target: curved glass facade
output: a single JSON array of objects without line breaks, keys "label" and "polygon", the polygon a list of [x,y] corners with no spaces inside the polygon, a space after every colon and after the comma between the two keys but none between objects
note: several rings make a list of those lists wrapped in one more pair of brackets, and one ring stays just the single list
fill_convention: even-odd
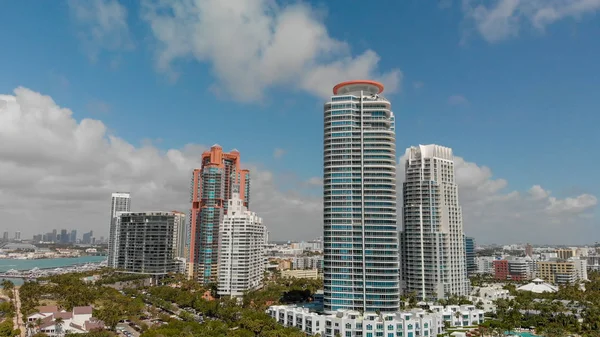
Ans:
[{"label": "curved glass facade", "polygon": [[399,310],[399,256],[396,206],[396,167],[395,122],[390,102],[377,95],[383,88],[368,83],[351,82],[334,90],[337,94],[324,106],[324,308],[327,313],[343,309],[376,312],[393,312]]}]

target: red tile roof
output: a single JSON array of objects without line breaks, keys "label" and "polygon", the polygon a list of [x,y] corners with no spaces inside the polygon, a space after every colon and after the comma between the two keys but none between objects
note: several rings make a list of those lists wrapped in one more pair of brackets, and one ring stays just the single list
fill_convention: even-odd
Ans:
[{"label": "red tile roof", "polygon": [[53,314],[55,320],[57,318],[62,318],[63,320],[67,319],[71,319],[73,318],[73,314],[70,312],[57,312]]},{"label": "red tile roof", "polygon": [[54,313],[59,311],[57,306],[39,306],[35,309],[37,309],[39,313]]},{"label": "red tile roof", "polygon": [[74,307],[73,310],[73,314],[76,315],[91,315],[93,311],[93,310],[92,306],[81,306],[79,307]]}]

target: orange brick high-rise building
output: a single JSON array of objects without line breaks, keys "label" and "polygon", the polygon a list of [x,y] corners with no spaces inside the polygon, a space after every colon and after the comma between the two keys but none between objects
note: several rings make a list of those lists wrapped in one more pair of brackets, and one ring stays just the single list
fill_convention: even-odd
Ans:
[{"label": "orange brick high-rise building", "polygon": [[201,283],[217,282],[219,233],[219,225],[227,211],[228,200],[231,198],[233,189],[239,188],[240,199],[244,201],[244,206],[249,207],[250,181],[249,170],[241,169],[240,154],[236,149],[228,153],[223,151],[220,145],[213,145],[210,150],[202,153],[202,165],[200,169],[194,169],[192,177],[191,188],[190,235],[189,251],[190,265],[190,274]]}]

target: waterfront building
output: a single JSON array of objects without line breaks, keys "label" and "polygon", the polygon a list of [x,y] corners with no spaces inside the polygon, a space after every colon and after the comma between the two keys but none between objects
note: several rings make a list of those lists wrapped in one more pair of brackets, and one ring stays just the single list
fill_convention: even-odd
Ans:
[{"label": "waterfront building", "polygon": [[101,330],[105,328],[104,322],[101,321],[93,316],[93,306],[81,306],[75,307],[70,311],[59,310],[57,306],[40,306],[36,308],[36,312],[27,317],[27,328],[26,335],[31,336],[40,333],[52,337],[56,337],[74,334],[82,334],[91,332],[97,330]]},{"label": "waterfront building", "polygon": [[467,272],[468,276],[471,276],[477,273],[477,265],[475,261],[476,254],[475,253],[475,239],[472,237],[465,237],[465,244],[466,264]]},{"label": "waterfront building", "polygon": [[9,239],[9,232],[7,231],[6,230],[3,234],[3,241],[7,242]]},{"label": "waterfront building", "polygon": [[250,183],[249,171],[241,168],[240,154],[236,149],[226,154],[219,145],[213,145],[210,150],[203,153],[201,161],[202,165],[201,169],[194,169],[192,175],[191,188],[190,232],[189,255],[190,273],[192,277],[202,283],[217,282],[218,262],[219,225],[227,213],[228,201],[232,196],[232,189],[233,185],[240,186],[239,194],[244,206],[249,208]]},{"label": "waterfront building", "polygon": [[415,309],[390,313],[378,313],[372,312],[362,313],[356,310],[340,309],[330,314],[320,314],[303,307],[292,305],[277,305],[267,308],[267,314],[273,318],[280,324],[287,327],[294,327],[299,329],[310,336],[318,334],[324,337],[346,336],[353,337],[399,336],[410,337],[424,336],[429,337],[434,337],[445,333],[445,324],[453,328],[476,326],[484,322],[484,310],[477,309],[474,305],[452,306],[444,306],[429,305],[429,311],[422,309]]},{"label": "waterfront building", "polygon": [[85,233],[83,234],[82,239],[82,243],[85,244],[91,244],[92,242],[93,235],[93,231],[89,231],[91,232]]},{"label": "waterfront building", "polygon": [[344,309],[363,311],[396,312],[399,307],[399,258],[396,207],[396,166],[395,121],[390,102],[380,94],[385,90],[381,83],[365,80],[342,82],[333,88],[333,95],[324,107],[324,311],[331,313]]},{"label": "waterfront building", "polygon": [[111,213],[109,233],[108,262],[108,266],[114,268],[116,264],[117,260],[117,248],[119,245],[119,236],[120,231],[118,227],[118,214],[121,212],[129,212],[131,205],[131,200],[130,193],[126,192],[118,192],[112,193],[111,200]]},{"label": "waterfront building", "polygon": [[185,260],[187,257],[188,229],[187,222],[187,218],[185,214],[181,212],[175,211],[170,212],[176,214],[177,214],[176,220],[177,222],[175,225],[174,235],[176,236],[176,257]]},{"label": "waterfront building", "polygon": [[76,243],[77,241],[77,230],[71,230],[70,236],[69,238],[69,242],[72,243]]},{"label": "waterfront building", "polygon": [[69,235],[67,230],[65,229],[61,229],[60,235],[59,239],[60,238],[59,242],[62,244],[67,244],[69,243],[70,235]]},{"label": "waterfront building", "polygon": [[15,241],[20,241],[21,239],[21,233],[20,231],[16,231],[15,234],[15,238],[14,236]]},{"label": "waterfront building", "polygon": [[180,271],[180,263],[177,259],[178,241],[178,226],[185,222],[185,214],[178,212],[119,212],[117,218],[118,244],[115,248],[115,255],[116,259],[114,267],[126,273],[147,274],[156,279],[160,279],[168,274]]},{"label": "waterfront building", "polygon": [[458,187],[455,180],[454,158],[451,148],[436,145],[421,145],[407,149],[407,160],[405,166],[405,180],[403,186],[403,230],[401,234],[402,260],[402,274],[406,293],[414,292],[420,300],[437,300],[454,295],[465,296],[469,294],[470,284],[467,277],[462,212],[458,199]]},{"label": "waterfront building", "polygon": [[222,296],[228,296],[241,297],[246,291],[261,288],[266,264],[265,255],[266,229],[260,217],[255,213],[250,211],[244,206],[239,194],[238,187],[234,185],[232,197],[228,202],[227,213],[224,217],[219,230],[219,241],[218,286],[218,294]]}]

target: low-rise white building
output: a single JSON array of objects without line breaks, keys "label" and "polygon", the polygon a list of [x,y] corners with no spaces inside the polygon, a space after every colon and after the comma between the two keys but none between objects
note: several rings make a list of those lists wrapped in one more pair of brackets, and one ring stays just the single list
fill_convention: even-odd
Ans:
[{"label": "low-rise white building", "polygon": [[493,274],[494,272],[494,267],[493,265],[494,257],[488,256],[483,256],[479,257],[476,257],[475,260],[477,267],[477,273],[482,274]]},{"label": "low-rise white building", "polygon": [[497,284],[484,287],[477,287],[473,288],[471,295],[468,299],[476,305],[479,304],[485,312],[496,312],[496,308],[495,301],[499,299],[508,299],[512,298],[509,291],[503,288],[502,285]]},{"label": "low-rise white building", "polygon": [[51,337],[60,336],[64,336],[67,334],[74,334],[87,333],[93,330],[104,329],[104,323],[92,316],[93,308],[90,306],[76,307],[70,312],[59,310],[57,306],[41,306],[37,308],[38,312],[27,317],[27,323],[32,325],[30,329],[31,335],[41,332]]},{"label": "low-rise white building", "polygon": [[310,335],[320,334],[324,337],[333,337],[337,334],[346,337],[394,337],[398,336],[407,337],[434,337],[444,332],[444,321],[448,321],[452,327],[465,327],[476,326],[484,321],[484,311],[477,309],[473,305],[455,306],[431,306],[429,311],[417,309],[393,313],[368,313],[362,314],[358,311],[348,310],[339,310],[333,314],[325,315],[312,312],[307,308],[295,306],[278,305],[269,307],[267,313],[280,324],[289,327],[295,327]]}]

